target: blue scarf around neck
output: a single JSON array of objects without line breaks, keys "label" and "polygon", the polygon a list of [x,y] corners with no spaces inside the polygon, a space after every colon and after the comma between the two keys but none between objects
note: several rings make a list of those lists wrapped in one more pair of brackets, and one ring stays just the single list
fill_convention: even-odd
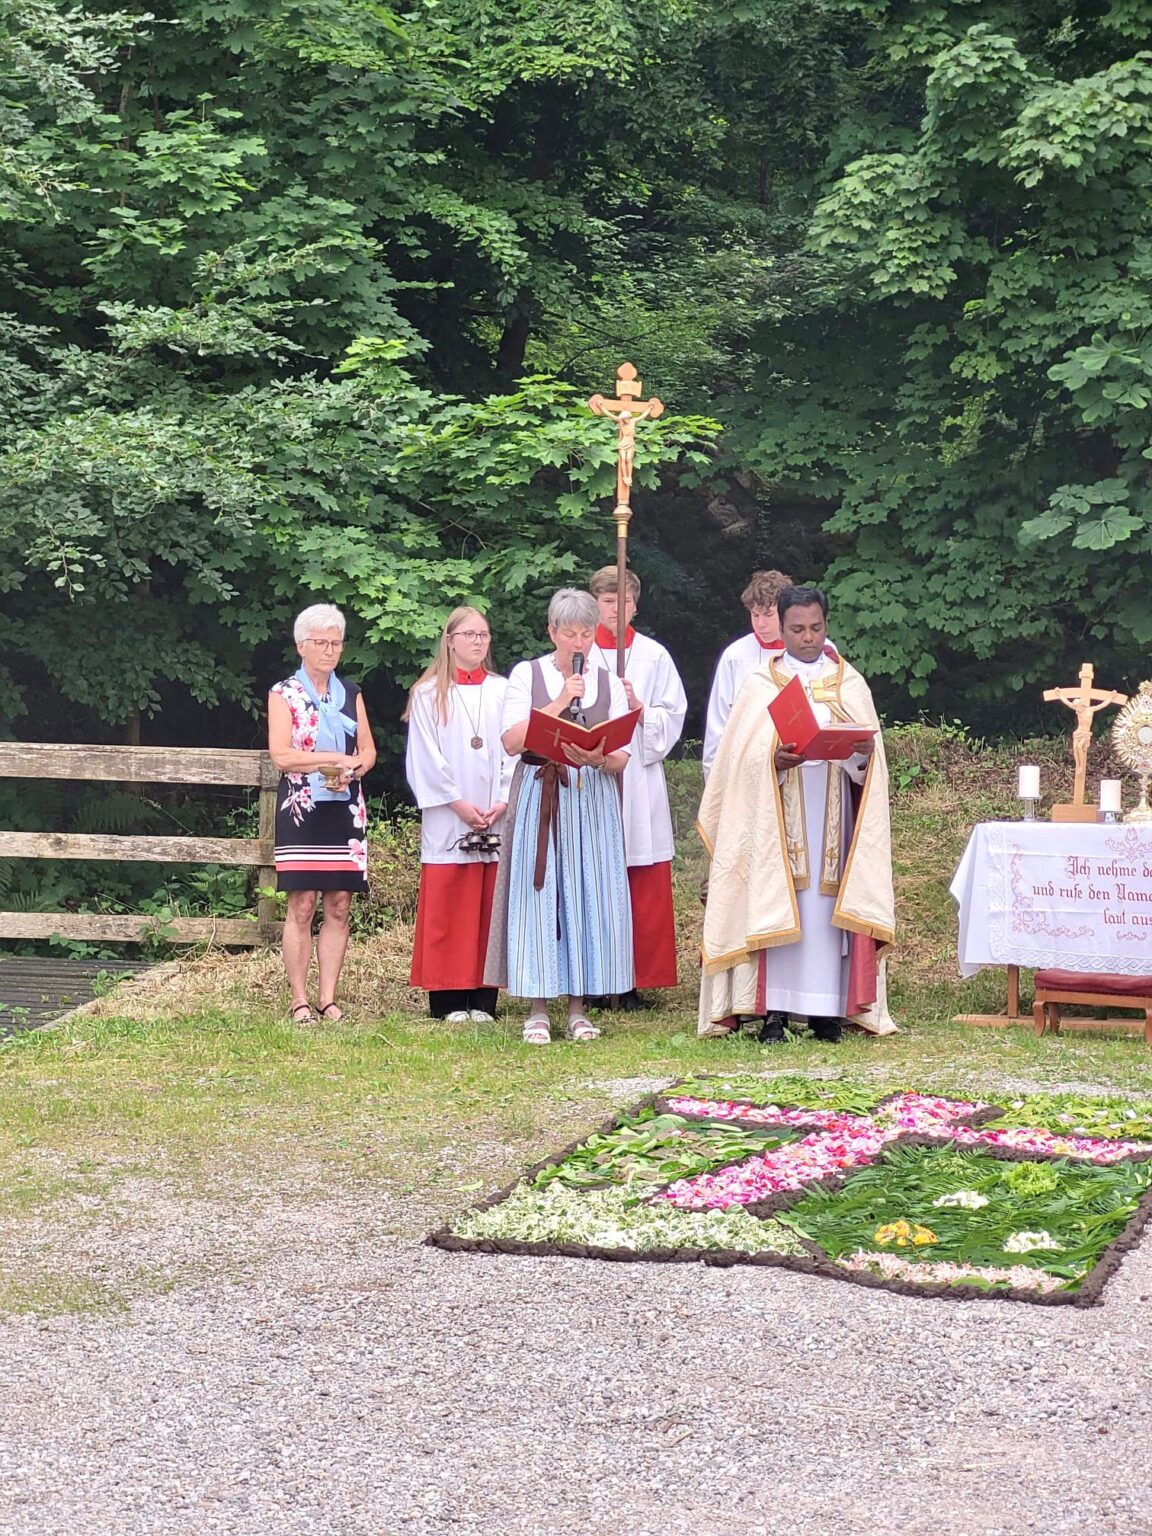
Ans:
[{"label": "blue scarf around neck", "polygon": [[[330,674],[327,697],[321,699],[303,664],[294,676],[319,713],[315,751],[345,753],[347,748],[346,735],[357,736],[358,722],[343,712],[346,699],[346,688],[334,672]],[[307,776],[310,782],[313,802],[326,801],[349,801],[352,797],[351,789],[335,791],[329,789],[323,775],[318,771]]]}]

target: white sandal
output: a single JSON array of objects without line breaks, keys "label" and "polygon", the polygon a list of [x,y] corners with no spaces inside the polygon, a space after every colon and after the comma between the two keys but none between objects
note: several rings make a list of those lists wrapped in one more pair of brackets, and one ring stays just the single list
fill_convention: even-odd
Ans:
[{"label": "white sandal", "polygon": [[550,1023],[547,1014],[532,1014],[525,1020],[522,1030],[522,1039],[523,1043],[534,1046],[545,1046],[551,1044]]},{"label": "white sandal", "polygon": [[593,1025],[586,1016],[580,1014],[569,1017],[565,1032],[566,1038],[570,1041],[578,1043],[585,1043],[600,1037],[601,1031]]}]

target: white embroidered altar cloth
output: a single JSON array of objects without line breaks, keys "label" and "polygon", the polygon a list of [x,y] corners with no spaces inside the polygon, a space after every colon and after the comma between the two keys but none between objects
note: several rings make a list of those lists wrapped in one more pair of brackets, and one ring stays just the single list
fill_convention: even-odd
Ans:
[{"label": "white embroidered altar cloth", "polygon": [[958,959],[961,976],[974,975],[983,965],[1014,965],[1085,972],[1152,976],[1152,827],[1044,822],[994,822],[975,826],[949,891],[959,907]]}]

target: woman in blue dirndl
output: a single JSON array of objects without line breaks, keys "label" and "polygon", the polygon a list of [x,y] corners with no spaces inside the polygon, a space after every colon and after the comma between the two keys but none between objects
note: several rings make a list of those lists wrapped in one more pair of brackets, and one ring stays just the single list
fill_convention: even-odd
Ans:
[{"label": "woman in blue dirndl", "polygon": [[595,600],[586,592],[562,588],[549,604],[548,627],[554,652],[514,667],[509,679],[502,722],[504,751],[520,759],[513,777],[486,964],[485,982],[532,1001],[522,1034],[527,1044],[544,1045],[551,1041],[548,1000],[568,996],[566,1037],[584,1043],[599,1034],[584,1014],[584,996],[628,992],[633,980],[632,934],[619,779],[628,762],[628,748],[607,754],[567,746],[568,767],[523,752],[529,716],[533,708],[557,717],[578,708],[588,726],[629,713],[623,685],[603,667],[581,672],[573,664],[574,655],[590,653],[599,616]]}]

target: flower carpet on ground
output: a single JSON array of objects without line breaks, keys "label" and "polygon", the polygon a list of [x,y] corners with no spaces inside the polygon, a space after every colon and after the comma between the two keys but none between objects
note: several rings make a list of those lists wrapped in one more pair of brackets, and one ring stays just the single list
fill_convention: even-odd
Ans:
[{"label": "flower carpet on ground", "polygon": [[599,1258],[782,1266],[919,1295],[1091,1304],[1141,1231],[1152,1208],[1152,1107],[1112,1098],[1033,1094],[999,1103],[965,1094],[885,1093],[853,1083],[731,1075],[686,1080],[626,1112],[432,1234],[428,1242],[447,1249]]}]

